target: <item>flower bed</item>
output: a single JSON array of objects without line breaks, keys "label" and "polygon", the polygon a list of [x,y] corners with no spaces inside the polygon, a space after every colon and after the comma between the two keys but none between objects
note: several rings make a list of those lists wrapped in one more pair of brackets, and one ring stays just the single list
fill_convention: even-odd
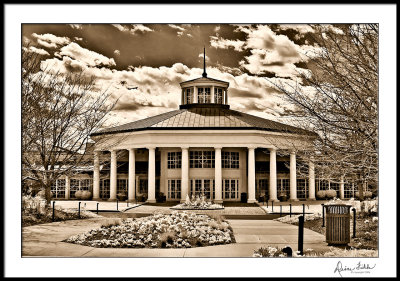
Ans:
[{"label": "flower bed", "polygon": [[355,249],[355,248],[348,249],[344,249],[340,248],[330,247],[329,251],[321,252],[317,252],[312,249],[305,249],[303,255],[299,255],[299,251],[293,251],[290,249],[292,252],[292,255],[288,255],[288,250],[288,246],[281,248],[270,246],[265,246],[267,247],[262,247],[254,251],[253,257],[289,257],[287,256],[296,257],[378,257],[378,251],[376,250]]},{"label": "flower bed", "polygon": [[[53,212],[51,206],[47,205],[45,200],[39,196],[34,197],[28,196],[23,196],[22,201],[22,226],[28,226],[40,224],[45,223],[49,223],[53,222]],[[81,210],[79,218],[78,214],[78,210],[70,209],[65,209],[61,207],[56,205],[54,215],[54,221],[62,221],[74,219],[81,219],[99,217],[99,216],[89,211]]]},{"label": "flower bed", "polygon": [[99,228],[67,238],[66,242],[95,247],[108,248],[108,247],[123,248],[186,248],[224,244],[235,243],[232,229],[229,224],[220,217],[213,218],[206,215],[198,215],[194,213],[180,212],[175,211],[170,214],[155,214],[151,216],[135,219],[128,219],[124,220],[118,219],[107,221]]},{"label": "flower bed", "polygon": [[204,195],[202,196],[192,197],[192,201],[187,194],[186,200],[185,202],[177,205],[171,208],[171,209],[176,210],[221,210],[225,208],[222,205],[218,204],[214,204],[211,202],[207,201]]}]

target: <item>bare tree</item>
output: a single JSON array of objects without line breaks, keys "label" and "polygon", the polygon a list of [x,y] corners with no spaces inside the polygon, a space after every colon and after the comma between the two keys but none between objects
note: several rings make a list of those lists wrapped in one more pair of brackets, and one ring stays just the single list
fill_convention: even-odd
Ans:
[{"label": "bare tree", "polygon": [[318,136],[315,141],[314,151],[303,152],[303,158],[313,157],[319,173],[331,178],[356,177],[361,200],[363,196],[363,187],[366,181],[377,186],[378,166],[378,24],[363,24],[361,25],[342,25],[331,28],[321,25],[312,26],[316,32],[313,36],[315,49],[306,54],[309,59],[307,65],[310,72],[299,73],[302,81],[295,84],[277,82],[273,79],[268,79],[285,97],[294,109],[287,112],[287,116],[292,118],[299,127],[315,132]]},{"label": "bare tree", "polygon": [[66,74],[49,69],[40,69],[40,57],[30,52],[25,46],[22,51],[22,162],[23,174],[33,176],[44,189],[47,202],[51,201],[51,186],[60,175],[71,173],[79,166],[90,165],[93,161],[92,155],[89,151],[90,134],[96,131],[106,121],[106,116],[114,106],[116,102],[109,102],[109,94],[96,91],[95,80],[86,76],[84,72],[70,73]]}]

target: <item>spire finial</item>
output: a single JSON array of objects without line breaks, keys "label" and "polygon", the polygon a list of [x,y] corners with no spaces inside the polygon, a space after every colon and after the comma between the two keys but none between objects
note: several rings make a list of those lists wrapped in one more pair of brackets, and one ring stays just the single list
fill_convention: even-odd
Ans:
[{"label": "spire finial", "polygon": [[207,77],[206,68],[206,59],[205,50],[205,46],[204,48],[203,60],[204,70],[202,76],[205,77]]}]

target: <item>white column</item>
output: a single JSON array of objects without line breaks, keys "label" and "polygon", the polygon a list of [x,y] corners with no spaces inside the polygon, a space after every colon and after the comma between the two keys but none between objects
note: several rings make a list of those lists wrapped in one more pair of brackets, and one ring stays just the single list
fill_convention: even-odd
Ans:
[{"label": "white column", "polygon": [[65,199],[69,200],[67,199],[69,199],[70,191],[70,179],[68,175],[66,175],[65,178],[66,181],[65,186]]},{"label": "white column", "polygon": [[276,158],[276,150],[275,148],[271,148],[270,151],[270,164],[269,183],[269,193],[270,197],[269,201],[278,202],[280,201],[277,198],[277,177]]},{"label": "white column", "polygon": [[249,147],[248,150],[248,201],[246,202],[251,203],[252,203],[256,202],[255,195],[255,148],[253,147]]},{"label": "white column", "polygon": [[195,85],[193,88],[193,103],[198,103],[198,101],[197,88]]},{"label": "white column", "polygon": [[298,201],[297,197],[297,193],[296,174],[296,155],[294,151],[293,150],[290,154],[290,201]]},{"label": "white column", "polygon": [[309,161],[309,198],[307,199],[312,200],[316,200],[315,197],[315,170],[313,161]]},{"label": "white column", "polygon": [[211,103],[215,103],[215,92],[214,94],[215,90],[214,91],[215,87],[213,85],[211,88]]},{"label": "white column", "polygon": [[111,153],[111,157],[110,176],[110,196],[109,200],[112,201],[117,199],[116,195],[117,191],[117,152],[116,150],[112,150]]},{"label": "white column", "polygon": [[344,178],[345,177],[341,176],[340,186],[339,193],[340,199],[344,199],[345,198],[344,193]]},{"label": "white column", "polygon": [[151,203],[155,203],[156,202],[155,195],[155,149],[154,147],[150,147],[148,148],[149,152],[149,162],[148,178],[148,197],[147,202]]},{"label": "white column", "polygon": [[128,178],[128,200],[129,202],[133,202],[135,199],[135,177],[136,179],[135,170],[135,149],[132,148],[128,150],[129,152],[129,159]]},{"label": "white column", "polygon": [[181,202],[185,202],[188,193],[189,183],[189,148],[187,147],[181,147],[182,151],[181,168]]},{"label": "white column", "polygon": [[222,147],[215,147],[215,195],[214,202],[217,203],[221,203],[223,202],[222,197],[222,160],[221,153]]},{"label": "white column", "polygon": [[100,198],[100,172],[99,157],[99,153],[100,152],[96,151],[94,153],[94,161],[93,180],[93,200],[99,200]]}]

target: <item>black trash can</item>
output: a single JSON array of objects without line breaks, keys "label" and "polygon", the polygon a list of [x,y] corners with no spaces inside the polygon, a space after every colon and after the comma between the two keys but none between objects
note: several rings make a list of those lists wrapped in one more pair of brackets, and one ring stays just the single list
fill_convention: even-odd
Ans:
[{"label": "black trash can", "polygon": [[350,220],[351,216],[350,211],[351,206],[347,205],[324,205],[326,216],[326,242],[330,245],[347,245],[350,241]]},{"label": "black trash can", "polygon": [[243,192],[241,194],[241,203],[247,203],[247,193]]}]

